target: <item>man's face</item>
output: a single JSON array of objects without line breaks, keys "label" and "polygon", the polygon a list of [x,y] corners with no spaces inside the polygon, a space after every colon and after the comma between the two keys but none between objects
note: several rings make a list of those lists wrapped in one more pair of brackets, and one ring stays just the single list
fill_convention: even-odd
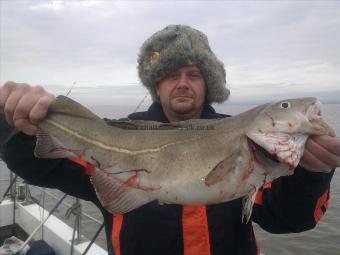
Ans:
[{"label": "man's face", "polygon": [[[170,121],[174,121],[192,118],[199,118],[204,104],[206,93],[206,88],[203,76],[196,65],[191,65],[180,68],[166,76],[162,81],[160,81],[156,90],[157,94],[160,98],[163,109]],[[175,116],[175,119],[171,118]]]}]

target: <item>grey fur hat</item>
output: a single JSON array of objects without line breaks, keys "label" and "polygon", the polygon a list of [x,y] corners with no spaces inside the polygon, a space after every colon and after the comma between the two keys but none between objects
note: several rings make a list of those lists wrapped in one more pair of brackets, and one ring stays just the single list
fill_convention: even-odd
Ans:
[{"label": "grey fur hat", "polygon": [[152,97],[153,101],[158,101],[159,99],[156,93],[156,85],[167,75],[181,67],[196,64],[200,70],[204,78],[207,88],[206,103],[216,102],[220,103],[225,101],[228,97],[230,92],[226,85],[225,71],[223,63],[217,59],[215,55],[211,50],[208,41],[207,36],[198,30],[185,25],[169,25],[162,30],[158,31],[145,41],[141,48],[138,58],[138,70],[139,76],[143,84],[149,91]]}]

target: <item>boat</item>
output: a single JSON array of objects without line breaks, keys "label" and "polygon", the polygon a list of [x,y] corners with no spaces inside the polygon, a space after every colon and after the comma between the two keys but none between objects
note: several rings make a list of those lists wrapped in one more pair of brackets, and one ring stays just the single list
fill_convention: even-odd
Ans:
[{"label": "boat", "polygon": [[[19,250],[27,250],[27,254],[56,255],[79,255],[83,254],[96,255],[106,255],[107,251],[93,242],[104,225],[102,223],[101,226],[95,234],[92,240],[85,238],[80,232],[81,227],[75,223],[75,228],[72,228],[53,214],[54,212],[63,201],[67,194],[62,196],[52,209],[48,211],[38,204],[33,201],[28,199],[23,194],[23,190],[29,188],[25,185],[17,186],[13,193],[13,188],[9,183],[6,194],[1,194],[0,201],[0,255],[7,254],[18,254],[18,249],[12,253],[4,253],[5,248],[7,249],[9,243],[18,240],[19,244]],[[16,182],[16,178],[12,178],[11,184]],[[81,212],[82,217],[88,216]]]}]

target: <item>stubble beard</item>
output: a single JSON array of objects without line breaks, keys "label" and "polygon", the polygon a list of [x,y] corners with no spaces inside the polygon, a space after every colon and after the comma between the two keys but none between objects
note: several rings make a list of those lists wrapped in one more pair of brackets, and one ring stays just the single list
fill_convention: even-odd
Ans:
[{"label": "stubble beard", "polygon": [[191,101],[192,102],[173,102],[173,100],[170,104],[170,110],[174,113],[180,115],[194,115],[195,113],[195,102],[192,98]]}]

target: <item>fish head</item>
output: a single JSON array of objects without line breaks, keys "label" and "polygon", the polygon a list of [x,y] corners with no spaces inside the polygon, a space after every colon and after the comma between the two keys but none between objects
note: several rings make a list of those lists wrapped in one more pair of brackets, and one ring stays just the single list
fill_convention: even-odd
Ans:
[{"label": "fish head", "polygon": [[302,98],[298,99],[289,99],[270,104],[264,105],[255,117],[247,129],[246,133],[248,140],[248,145],[253,153],[256,162],[266,169],[274,169],[274,172],[270,170],[267,171],[275,178],[279,176],[292,174],[299,162],[303,154],[306,141],[309,136],[314,135],[326,135],[335,136],[335,132],[321,117],[321,103],[315,98]]}]

